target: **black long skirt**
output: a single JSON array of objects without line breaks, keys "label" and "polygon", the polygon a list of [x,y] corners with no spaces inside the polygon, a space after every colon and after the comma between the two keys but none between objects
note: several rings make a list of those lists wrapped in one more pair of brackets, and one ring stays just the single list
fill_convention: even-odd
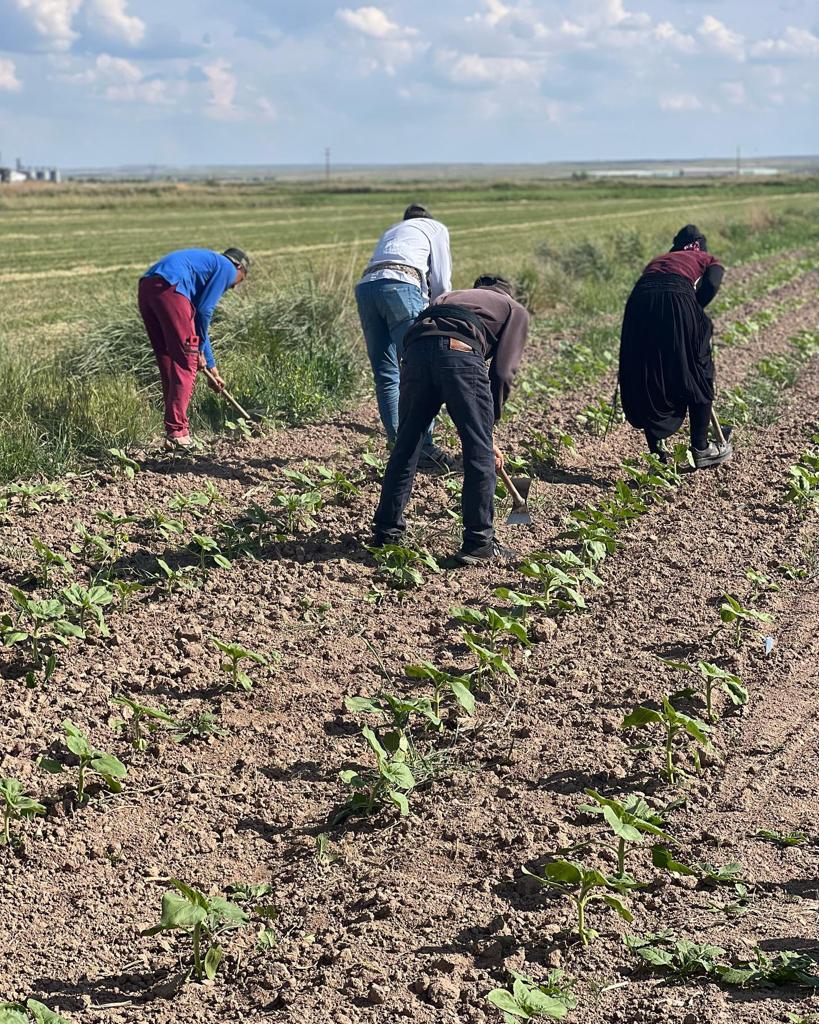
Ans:
[{"label": "black long skirt", "polygon": [[694,288],[688,279],[679,275],[652,274],[642,277],[636,284],[626,304],[621,334],[619,373],[622,407],[628,422],[635,427],[645,429],[658,438],[668,437],[680,428],[689,406],[710,403],[714,397],[714,368],[711,351],[712,323],[696,300]]}]

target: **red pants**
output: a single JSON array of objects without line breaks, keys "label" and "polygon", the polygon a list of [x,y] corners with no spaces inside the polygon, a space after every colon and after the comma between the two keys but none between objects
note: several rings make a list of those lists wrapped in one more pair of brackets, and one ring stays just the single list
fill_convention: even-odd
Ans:
[{"label": "red pants", "polygon": [[199,355],[199,339],[196,333],[193,307],[189,299],[178,293],[164,278],[155,275],[140,279],[138,290],[138,304],[160,371],[164,401],[164,419],[166,432],[169,437],[185,436],[190,432],[187,413],[197,374]]}]

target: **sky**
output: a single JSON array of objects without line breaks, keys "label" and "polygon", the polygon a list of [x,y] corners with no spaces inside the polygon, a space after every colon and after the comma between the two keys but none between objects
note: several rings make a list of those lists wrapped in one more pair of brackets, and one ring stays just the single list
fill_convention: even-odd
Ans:
[{"label": "sky", "polygon": [[731,157],[739,144],[746,155],[795,155],[819,152],[819,0],[402,0],[295,0],[0,0],[0,153],[6,165],[19,155],[26,163],[81,167],[157,164],[318,164],[329,145],[336,163],[384,164]]}]

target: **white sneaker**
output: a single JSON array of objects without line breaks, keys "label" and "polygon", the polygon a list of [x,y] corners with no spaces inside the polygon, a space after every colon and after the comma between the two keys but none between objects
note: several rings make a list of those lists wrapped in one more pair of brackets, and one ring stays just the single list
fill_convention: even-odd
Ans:
[{"label": "white sneaker", "polygon": [[166,436],[165,443],[166,450],[170,451],[182,449],[185,450],[190,450],[194,448],[195,444],[190,434],[186,435],[172,436]]},{"label": "white sneaker", "polygon": [[693,451],[694,462],[697,469],[712,467],[717,465],[731,458],[732,454],[732,446],[727,441],[724,445],[711,442],[706,449],[702,450],[694,448]]}]

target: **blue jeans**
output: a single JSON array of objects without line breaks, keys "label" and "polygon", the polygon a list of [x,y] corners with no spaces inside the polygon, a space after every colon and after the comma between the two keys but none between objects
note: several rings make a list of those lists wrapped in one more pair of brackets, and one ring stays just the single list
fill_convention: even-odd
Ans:
[{"label": "blue jeans", "polygon": [[[358,284],[355,290],[356,300],[369,358],[373,372],[378,409],[389,443],[394,445],[398,430],[399,412],[400,364],[403,352],[403,339],[414,319],[427,306],[417,286],[393,280],[381,279]],[[428,450],[432,445],[433,421],[425,432],[422,449]]]},{"label": "blue jeans", "polygon": [[403,514],[411,494],[426,424],[445,405],[458,432],[463,447],[464,479],[462,494],[463,531],[463,550],[469,552],[483,550],[492,545],[496,474],[493,447],[494,405],[487,366],[483,358],[474,352],[452,351],[448,337],[421,337],[410,344],[406,351],[400,387],[400,425],[396,442],[386,468],[379,505],[374,518],[374,527],[380,543],[399,543],[406,526]]}]

